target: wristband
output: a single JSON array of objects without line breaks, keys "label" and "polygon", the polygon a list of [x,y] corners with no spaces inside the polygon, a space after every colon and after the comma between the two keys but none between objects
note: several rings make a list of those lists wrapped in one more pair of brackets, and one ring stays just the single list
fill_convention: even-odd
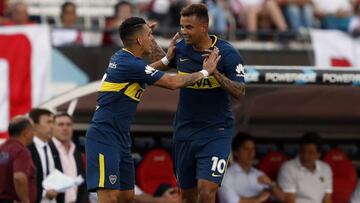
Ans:
[{"label": "wristband", "polygon": [[209,74],[207,70],[205,69],[200,70],[202,71],[198,71],[203,74],[204,78],[208,78]]},{"label": "wristband", "polygon": [[170,62],[166,56],[164,56],[161,60],[162,63],[167,66]]}]

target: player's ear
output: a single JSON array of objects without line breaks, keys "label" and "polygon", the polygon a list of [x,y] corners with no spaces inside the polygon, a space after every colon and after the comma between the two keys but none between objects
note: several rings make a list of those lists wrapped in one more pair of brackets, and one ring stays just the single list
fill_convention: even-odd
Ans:
[{"label": "player's ear", "polygon": [[205,33],[209,32],[208,31],[208,24],[204,24],[202,27],[202,31]]},{"label": "player's ear", "polygon": [[136,38],[137,43],[141,46],[143,43],[141,38],[139,37]]}]

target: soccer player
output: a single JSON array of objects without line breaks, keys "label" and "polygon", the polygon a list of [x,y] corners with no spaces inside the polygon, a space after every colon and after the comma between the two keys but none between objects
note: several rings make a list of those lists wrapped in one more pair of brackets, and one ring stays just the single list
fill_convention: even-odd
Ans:
[{"label": "soccer player", "polygon": [[173,58],[175,45],[176,35],[170,45],[167,57],[150,65],[148,65],[140,58],[150,53],[154,40],[151,29],[142,18],[132,17],[124,21],[119,29],[120,37],[124,44],[125,48],[115,53],[111,58],[100,88],[97,103],[97,107],[89,128],[87,131],[86,153],[87,159],[87,185],[89,191],[97,191],[99,202],[103,203],[122,202],[120,203],[132,202],[134,197],[134,166],[131,154],[131,149],[130,126],[138,104],[145,88],[145,84],[158,86],[171,89],[175,89],[193,84],[197,81],[202,79],[213,73],[220,58],[217,48],[211,52],[209,56],[202,62],[203,69],[185,76],[179,75],[169,75],[154,69],[153,67],[159,68]]},{"label": "soccer player", "polygon": [[182,9],[180,23],[183,40],[176,44],[175,55],[168,67],[176,67],[180,74],[187,75],[198,71],[202,69],[202,62],[208,49],[219,48],[221,59],[218,64],[213,76],[208,77],[201,80],[192,85],[181,88],[179,101],[174,124],[174,142],[173,153],[175,168],[175,173],[181,189],[183,202],[190,203],[200,202],[203,203],[211,203],[215,202],[215,196],[217,189],[220,185],[224,175],[230,150],[233,131],[233,116],[230,110],[230,95],[237,99],[241,99],[245,93],[243,60],[238,52],[227,42],[213,35],[208,35],[208,29],[209,19],[207,7],[203,4],[192,4]]}]

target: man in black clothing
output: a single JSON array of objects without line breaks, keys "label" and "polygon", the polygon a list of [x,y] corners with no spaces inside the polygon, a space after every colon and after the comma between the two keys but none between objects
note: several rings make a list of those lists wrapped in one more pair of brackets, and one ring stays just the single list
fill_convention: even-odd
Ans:
[{"label": "man in black clothing", "polygon": [[57,168],[55,163],[60,162],[59,159],[55,160],[53,156],[50,148],[48,143],[51,138],[52,134],[52,126],[53,122],[52,118],[52,114],[49,110],[45,109],[36,108],[29,111],[29,117],[34,121],[35,133],[32,144],[28,146],[32,156],[33,161],[37,170],[36,178],[37,180],[37,188],[36,201],[37,203],[44,202],[55,202],[54,198],[59,194],[54,190],[45,190],[42,186],[43,181],[51,172]]}]

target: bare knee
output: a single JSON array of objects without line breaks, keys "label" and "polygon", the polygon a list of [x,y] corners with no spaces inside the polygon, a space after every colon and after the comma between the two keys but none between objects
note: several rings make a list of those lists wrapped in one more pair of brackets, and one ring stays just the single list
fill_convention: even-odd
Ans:
[{"label": "bare knee", "polygon": [[198,193],[197,188],[193,188],[191,189],[187,189],[183,190],[182,188],[181,193],[182,203],[197,203],[198,201]]},{"label": "bare knee", "polygon": [[200,198],[204,196],[207,197],[215,197],[217,189],[218,189],[218,185],[215,183],[205,180],[200,179],[198,182],[198,189]]},{"label": "bare knee", "polygon": [[99,203],[107,203],[105,202],[113,203],[117,203],[119,201],[120,193],[118,191],[114,190],[103,189],[99,189],[97,192],[98,200]]},{"label": "bare knee", "polygon": [[134,199],[134,194],[127,194],[121,197],[121,201],[119,202],[132,203],[133,203]]},{"label": "bare knee", "polygon": [[101,203],[132,203],[134,199],[134,194],[132,190],[126,191],[115,190],[107,189],[101,189],[97,191],[98,197],[98,202]]}]

